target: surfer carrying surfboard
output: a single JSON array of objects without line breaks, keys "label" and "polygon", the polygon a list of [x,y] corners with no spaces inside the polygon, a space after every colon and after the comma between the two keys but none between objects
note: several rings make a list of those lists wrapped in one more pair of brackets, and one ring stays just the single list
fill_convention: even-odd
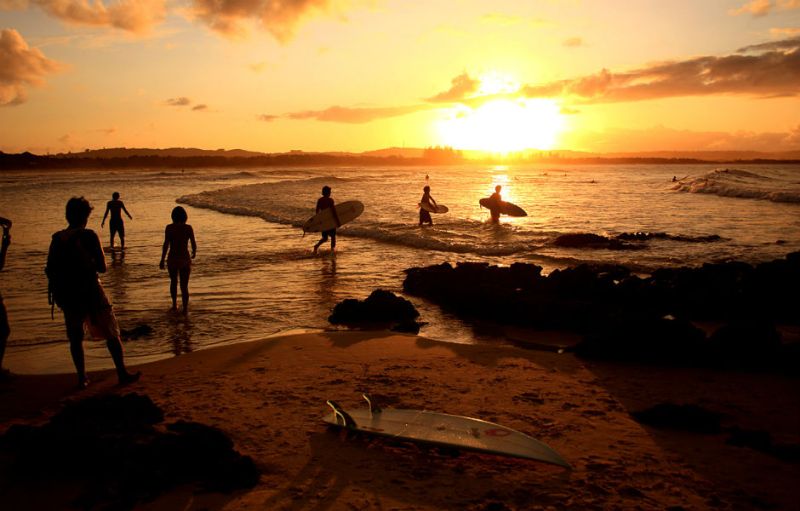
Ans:
[{"label": "surfer carrying surfboard", "polygon": [[433,225],[433,223],[430,210],[436,210],[437,206],[436,202],[430,194],[430,186],[426,185],[423,189],[424,193],[420,201],[419,222],[419,227],[426,223]]},{"label": "surfer carrying surfboard", "polygon": [[488,198],[492,201],[498,206],[490,209],[491,221],[493,223],[499,223],[500,215],[500,211],[499,206],[502,202],[502,200],[500,192],[502,188],[500,184],[495,187],[495,192]]},{"label": "surfer carrying surfboard", "polygon": [[[337,228],[341,223],[339,220],[336,210],[334,207],[334,200],[330,197],[331,193],[331,189],[328,185],[322,187],[322,197],[319,198],[316,204],[316,213],[330,208]],[[331,242],[331,252],[334,252],[336,244],[336,227],[322,232],[322,237],[315,245],[313,249],[314,254],[317,254],[318,248],[330,238]]]}]

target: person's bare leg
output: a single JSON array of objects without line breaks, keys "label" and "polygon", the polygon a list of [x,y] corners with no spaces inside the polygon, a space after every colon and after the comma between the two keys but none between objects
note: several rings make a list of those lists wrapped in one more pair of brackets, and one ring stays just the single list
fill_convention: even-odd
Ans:
[{"label": "person's bare leg", "polygon": [[177,298],[178,276],[178,270],[175,268],[170,268],[168,269],[170,280],[170,293],[172,301],[172,306],[171,310],[177,310]]},{"label": "person's bare leg", "polygon": [[124,354],[120,338],[111,336],[106,341],[107,347],[112,357],[117,373],[119,384],[122,385],[132,383],[138,380],[141,375],[140,372],[131,373],[127,371],[124,362]]},{"label": "person's bare leg", "polygon": [[83,325],[81,322],[80,325],[67,325],[67,335],[70,345],[70,352],[76,371],[78,378],[78,385],[85,388],[89,383],[85,370],[85,360],[83,346],[82,344],[84,335]]},{"label": "person's bare leg", "polygon": [[189,294],[188,285],[191,269],[191,267],[186,267],[179,270],[182,305],[184,314],[188,313]]}]

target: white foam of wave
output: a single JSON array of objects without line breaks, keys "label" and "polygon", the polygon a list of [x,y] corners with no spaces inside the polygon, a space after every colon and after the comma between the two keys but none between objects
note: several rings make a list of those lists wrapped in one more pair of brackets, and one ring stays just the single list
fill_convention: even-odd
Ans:
[{"label": "white foam of wave", "polygon": [[741,169],[717,169],[702,176],[683,179],[673,186],[673,190],[681,192],[710,194],[724,197],[754,199],[785,203],[800,203],[800,187],[796,181],[788,180],[777,174],[772,176],[766,174],[770,171],[766,168],[759,173]]}]

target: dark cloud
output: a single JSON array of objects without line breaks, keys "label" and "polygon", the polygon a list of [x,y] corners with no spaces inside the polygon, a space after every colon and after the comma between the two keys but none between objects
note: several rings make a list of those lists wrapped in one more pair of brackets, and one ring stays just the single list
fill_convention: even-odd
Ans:
[{"label": "dark cloud", "polygon": [[292,38],[296,26],[304,18],[318,12],[325,12],[331,9],[334,0],[193,0],[193,6],[192,10],[195,16],[214,30],[227,36],[235,36],[243,33],[243,22],[254,21],[269,32],[279,41],[285,42]]},{"label": "dark cloud", "polygon": [[722,56],[703,56],[680,61],[665,62],[630,71],[617,73],[604,69],[595,74],[574,79],[523,87],[522,92],[529,97],[571,96],[578,102],[614,102],[643,100],[669,97],[723,94],[739,94],[765,97],[772,96],[790,96],[800,93],[800,37],[743,48],[738,54]]},{"label": "dark cloud", "polygon": [[358,124],[365,123],[380,119],[401,116],[429,108],[420,104],[419,106],[390,107],[378,108],[350,108],[335,106],[322,110],[297,112],[286,114],[287,119],[301,120],[312,119],[320,121],[345,123],[352,124]]},{"label": "dark cloud", "polygon": [[0,106],[16,105],[25,102],[27,95],[27,88],[31,86],[40,86],[44,84],[44,80],[47,75],[62,69],[62,64],[47,58],[38,48],[30,48],[27,43],[17,31],[12,29],[1,29],[0,34]]},{"label": "dark cloud", "polygon": [[191,100],[186,97],[178,97],[174,98],[166,99],[165,104],[169,106],[187,106],[191,104]]},{"label": "dark cloud", "polygon": [[194,111],[206,111],[208,110],[208,106],[205,104],[199,104],[192,107],[193,112]]},{"label": "dark cloud", "polygon": [[480,80],[471,78],[466,72],[452,79],[450,89],[426,99],[430,102],[455,102],[463,100],[478,91]]},{"label": "dark cloud", "polygon": [[0,0],[0,8],[15,9],[26,8],[30,5],[36,5],[48,14],[69,24],[112,27],[134,33],[143,33],[148,31],[154,26],[164,20],[166,13],[166,0],[118,0],[111,2],[104,2],[99,0],[23,0]]}]

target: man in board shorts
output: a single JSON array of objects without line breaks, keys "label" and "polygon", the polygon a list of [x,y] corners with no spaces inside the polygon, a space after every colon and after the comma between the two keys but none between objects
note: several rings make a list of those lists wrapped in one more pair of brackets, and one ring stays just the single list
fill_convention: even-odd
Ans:
[{"label": "man in board shorts", "polygon": [[121,248],[124,250],[125,241],[124,240],[125,235],[124,228],[124,224],[121,213],[124,211],[127,216],[132,220],[132,217],[125,207],[124,203],[119,199],[120,195],[118,191],[112,194],[112,200],[107,202],[107,207],[103,218],[101,222],[101,229],[104,225],[106,220],[110,212],[111,216],[109,223],[110,231],[110,247],[114,249],[114,237],[116,232],[119,235]]}]

